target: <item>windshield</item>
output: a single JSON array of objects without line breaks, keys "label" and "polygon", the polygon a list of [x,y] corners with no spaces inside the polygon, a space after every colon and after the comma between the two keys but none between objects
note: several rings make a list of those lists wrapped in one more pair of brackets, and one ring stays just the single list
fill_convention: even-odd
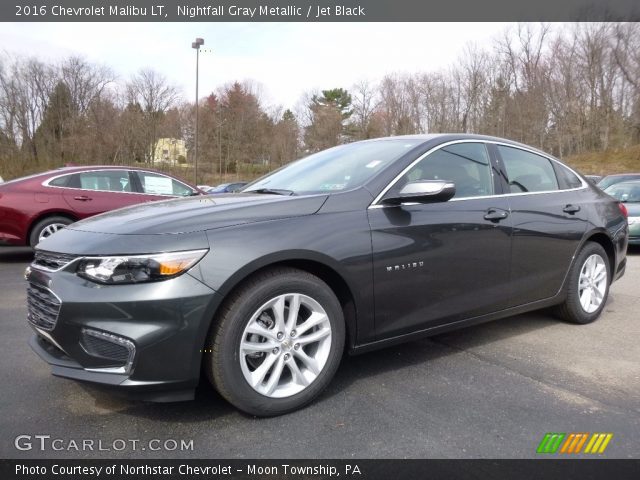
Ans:
[{"label": "windshield", "polygon": [[243,191],[247,192],[259,190],[281,192],[289,192],[293,194],[304,194],[342,191],[359,187],[365,183],[377,173],[417,145],[425,141],[420,139],[394,139],[352,143],[325,150],[297,161],[247,186]]},{"label": "windshield", "polygon": [[620,201],[625,202],[640,202],[640,182],[635,182],[633,183],[621,183],[615,184],[606,189],[605,188],[605,192]]},{"label": "windshield", "polygon": [[225,190],[229,185],[230,184],[222,184],[215,187],[208,189],[208,192],[212,193],[213,192],[217,193],[218,192],[224,192]]},{"label": "windshield", "polygon": [[605,177],[596,184],[600,189],[605,190],[612,185],[619,183],[625,182],[629,180],[635,180],[640,179],[640,174],[635,175],[634,174],[630,175],[611,175]]}]

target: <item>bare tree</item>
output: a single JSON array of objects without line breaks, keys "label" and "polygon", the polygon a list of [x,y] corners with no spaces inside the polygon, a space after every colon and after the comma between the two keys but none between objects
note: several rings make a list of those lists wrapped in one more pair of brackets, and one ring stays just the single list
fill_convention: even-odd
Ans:
[{"label": "bare tree", "polygon": [[132,105],[139,105],[144,119],[144,136],[148,151],[147,158],[153,162],[155,158],[155,147],[158,137],[158,129],[164,115],[170,108],[176,105],[180,97],[177,87],[169,83],[163,75],[151,69],[142,69],[132,77],[126,88],[128,103]]},{"label": "bare tree", "polygon": [[106,90],[115,80],[115,75],[111,69],[105,66],[100,66],[92,64],[81,57],[74,56],[66,59],[60,64],[60,75],[62,80],[66,85],[69,90],[73,104],[80,113],[84,113],[90,108],[91,102],[101,98]]},{"label": "bare tree", "polygon": [[38,162],[38,151],[35,141],[35,133],[41,123],[45,113],[50,94],[53,90],[56,80],[55,70],[50,66],[34,58],[24,60],[12,59],[1,78],[0,108],[2,114],[5,132],[21,149],[30,158]]},{"label": "bare tree", "polygon": [[[623,103],[623,107],[629,115],[634,144],[640,142],[640,25],[637,23],[625,23],[616,25],[615,32],[615,46],[613,51],[616,62],[621,71],[625,84],[622,90],[622,94],[628,92],[630,99],[627,106]],[[623,102],[625,97],[622,97]]]},{"label": "bare tree", "polygon": [[356,138],[361,139],[372,138],[376,133],[372,121],[379,102],[376,88],[367,80],[361,80],[353,86],[353,105],[354,109],[353,116],[353,122]]}]

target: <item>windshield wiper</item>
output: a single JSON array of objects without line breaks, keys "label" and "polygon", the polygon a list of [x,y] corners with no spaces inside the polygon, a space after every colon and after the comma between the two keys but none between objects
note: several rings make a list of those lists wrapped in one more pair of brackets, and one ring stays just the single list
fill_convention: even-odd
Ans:
[{"label": "windshield wiper", "polygon": [[296,194],[291,190],[281,189],[259,188],[261,189],[243,191],[243,193],[250,193],[269,194],[282,195],[286,196],[290,196]]}]

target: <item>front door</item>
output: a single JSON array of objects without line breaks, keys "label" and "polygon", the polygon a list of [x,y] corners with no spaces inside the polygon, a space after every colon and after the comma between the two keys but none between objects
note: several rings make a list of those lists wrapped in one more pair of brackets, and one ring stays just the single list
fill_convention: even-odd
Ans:
[{"label": "front door", "polygon": [[393,206],[373,205],[368,210],[372,239],[375,298],[376,338],[382,339],[457,321],[502,309],[509,303],[509,270],[511,239],[511,224],[507,199],[499,195],[501,186],[493,171],[486,145],[480,142],[458,142],[441,147],[415,163],[391,188],[384,196],[392,195],[408,182],[423,179],[447,180],[456,184],[456,196],[447,202]]}]

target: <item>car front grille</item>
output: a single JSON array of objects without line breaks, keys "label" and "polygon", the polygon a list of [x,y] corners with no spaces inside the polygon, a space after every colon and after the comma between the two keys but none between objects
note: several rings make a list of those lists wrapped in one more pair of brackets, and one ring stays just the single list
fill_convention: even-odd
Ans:
[{"label": "car front grille", "polygon": [[37,285],[33,283],[29,283],[27,289],[27,317],[30,323],[37,327],[48,331],[53,330],[56,324],[61,306],[61,302],[49,289]]},{"label": "car front grille", "polygon": [[74,255],[37,250],[39,251],[35,251],[33,266],[47,270],[59,270],[67,265],[78,257]]}]

